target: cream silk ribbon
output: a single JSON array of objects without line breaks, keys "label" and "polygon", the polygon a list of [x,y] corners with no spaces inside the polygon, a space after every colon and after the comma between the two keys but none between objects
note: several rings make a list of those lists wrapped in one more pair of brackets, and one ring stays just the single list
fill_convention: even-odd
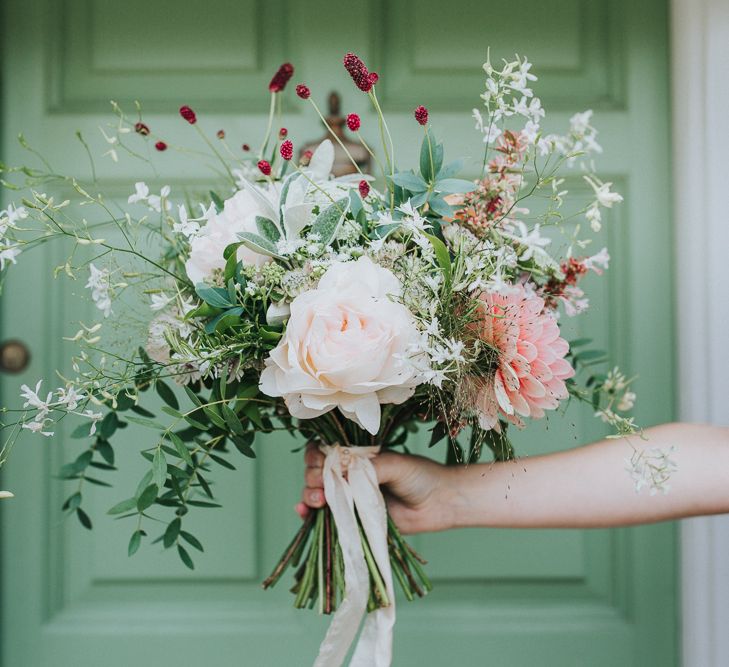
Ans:
[{"label": "cream silk ribbon", "polygon": [[394,591],[387,539],[387,518],[385,502],[380,490],[375,470],[370,460],[379,452],[379,447],[347,447],[323,445],[319,447],[325,455],[323,474],[325,495],[336,525],[344,563],[345,590],[341,603],[333,618],[313,667],[340,667],[343,663],[365,615],[369,592],[369,571],[366,563],[355,512],[356,508],[373,555],[383,579],[391,604],[368,614],[349,667],[390,667],[392,656],[392,640],[395,617]]}]

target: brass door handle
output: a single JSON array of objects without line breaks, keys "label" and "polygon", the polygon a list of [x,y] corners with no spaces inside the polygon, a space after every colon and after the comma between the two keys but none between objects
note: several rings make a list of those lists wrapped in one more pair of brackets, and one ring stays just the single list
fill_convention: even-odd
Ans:
[{"label": "brass door handle", "polygon": [[18,340],[12,339],[0,344],[0,372],[15,374],[22,372],[28,365],[30,361],[30,352],[24,343]]}]

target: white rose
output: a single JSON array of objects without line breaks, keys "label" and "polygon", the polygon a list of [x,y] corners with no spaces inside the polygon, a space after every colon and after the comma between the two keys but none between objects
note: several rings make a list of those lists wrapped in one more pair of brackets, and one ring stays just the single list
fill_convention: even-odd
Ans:
[{"label": "white rose", "polygon": [[[211,218],[196,237],[192,238],[190,256],[185,266],[188,277],[195,284],[202,282],[211,277],[215,269],[224,269],[225,261],[223,254],[226,247],[232,243],[239,241],[238,234],[242,232],[258,233],[255,216],[270,217],[270,209],[261,198],[255,196],[248,190],[240,190],[232,197],[225,201],[223,211]],[[239,246],[237,253],[237,258],[247,264],[260,266],[271,260],[269,257],[257,253],[244,246]],[[278,200],[278,194],[275,188],[271,190],[257,189],[260,193],[269,198],[273,207]]]},{"label": "white rose", "polygon": [[335,408],[373,435],[379,431],[382,403],[402,403],[410,397],[421,380],[417,371],[407,358],[408,347],[418,339],[418,331],[413,317],[407,308],[388,297],[401,295],[401,285],[392,272],[375,264],[366,256],[355,261],[333,263],[320,281],[318,288],[297,296],[291,304],[291,314],[284,337],[270,354],[260,380],[260,389],[269,396],[282,396],[292,416],[303,419],[317,417]]}]

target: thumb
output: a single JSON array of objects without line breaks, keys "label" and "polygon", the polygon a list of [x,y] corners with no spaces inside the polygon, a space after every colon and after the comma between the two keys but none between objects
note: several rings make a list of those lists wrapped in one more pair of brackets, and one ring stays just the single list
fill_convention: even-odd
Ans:
[{"label": "thumb", "polygon": [[397,480],[399,476],[399,466],[402,455],[391,452],[382,452],[372,459],[372,463],[375,469],[378,481],[380,485],[386,485]]}]

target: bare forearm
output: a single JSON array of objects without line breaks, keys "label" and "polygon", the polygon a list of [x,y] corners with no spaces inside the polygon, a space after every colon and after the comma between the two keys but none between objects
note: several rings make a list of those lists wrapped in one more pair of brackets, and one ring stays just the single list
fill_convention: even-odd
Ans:
[{"label": "bare forearm", "polygon": [[[696,515],[729,512],[729,428],[676,424],[669,424],[646,430],[647,442],[636,437],[629,440],[606,440],[584,447],[558,453],[501,463],[475,465],[466,468],[449,470],[447,487],[452,526],[527,527],[602,527],[661,521]],[[670,480],[670,492],[651,496],[647,491],[637,494],[632,480],[626,469],[625,459],[633,453],[632,445],[638,449],[649,448],[674,449],[671,458],[678,466]]]}]

